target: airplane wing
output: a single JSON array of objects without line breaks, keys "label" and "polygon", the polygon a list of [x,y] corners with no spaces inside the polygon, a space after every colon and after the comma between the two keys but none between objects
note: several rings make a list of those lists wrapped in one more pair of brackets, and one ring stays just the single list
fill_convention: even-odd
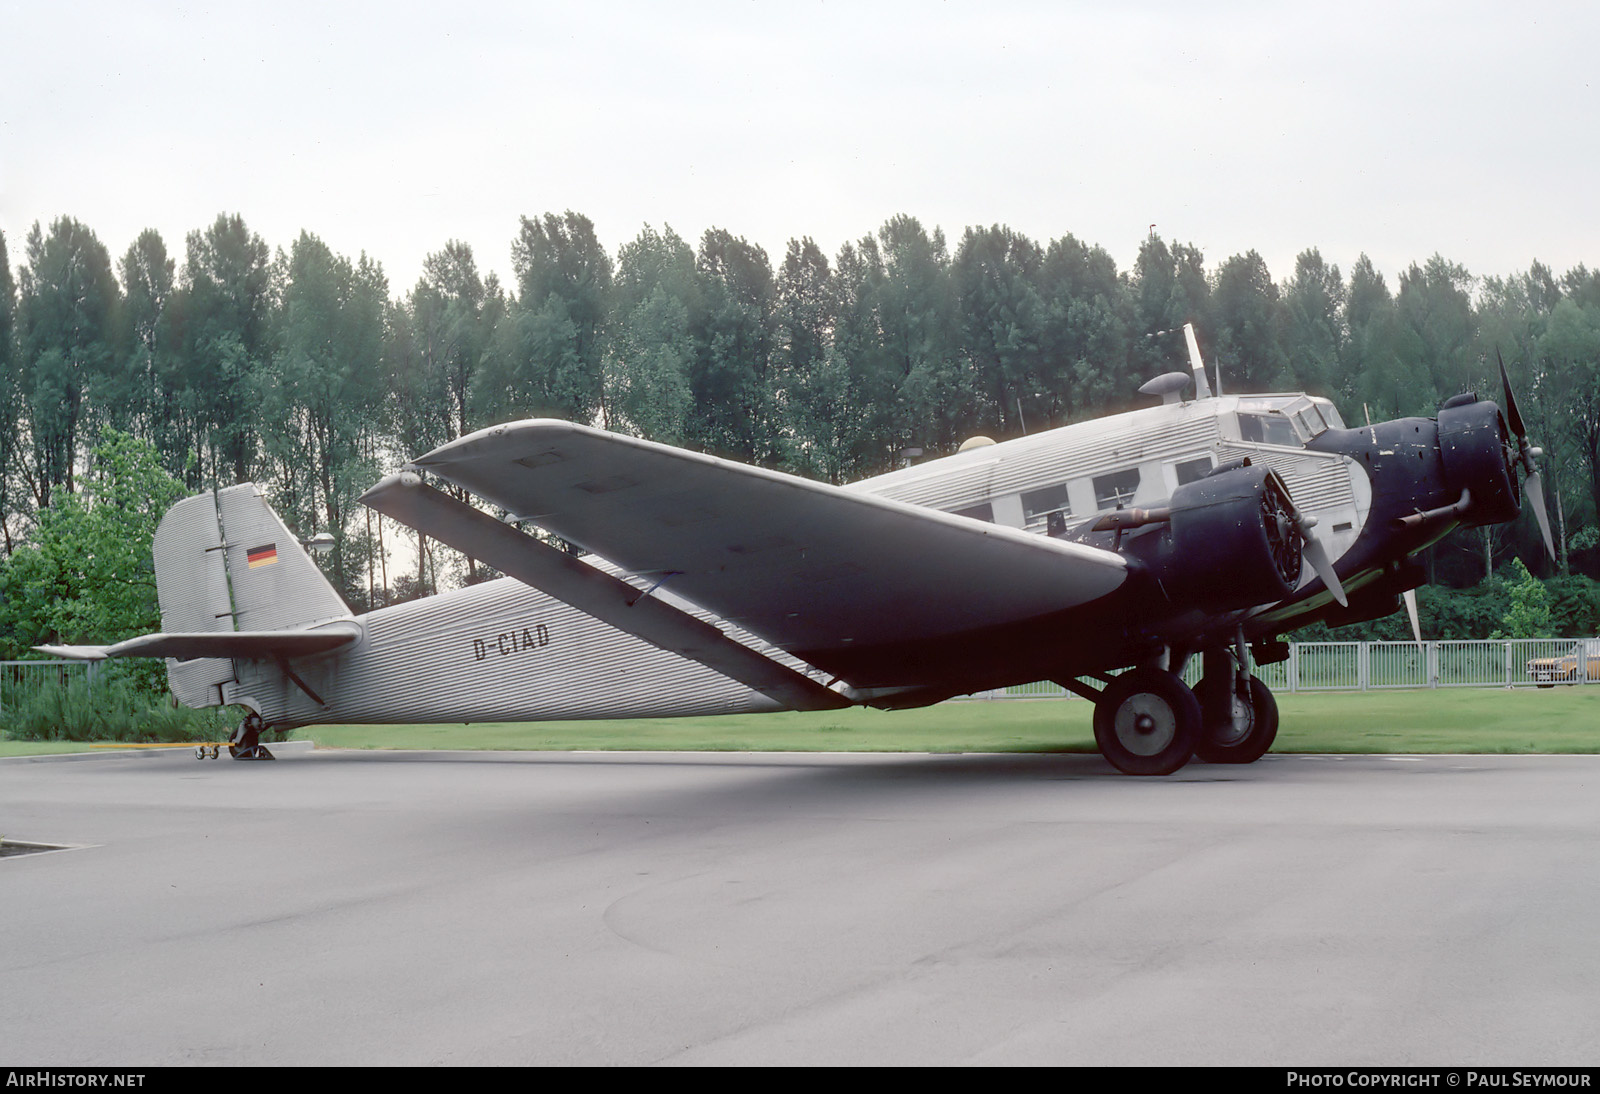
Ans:
[{"label": "airplane wing", "polygon": [[854,652],[975,633],[1034,620],[1098,600],[1120,587],[1129,573],[1121,556],[1107,552],[558,420],[533,420],[492,427],[438,448],[415,461],[415,465],[624,568],[810,662],[848,677]]},{"label": "airplane wing", "polygon": [[205,657],[266,659],[280,657],[291,658],[332,651],[355,641],[361,634],[360,626],[353,621],[339,621],[319,628],[306,630],[157,633],[145,635],[107,646],[38,646],[36,650],[59,657],[81,660],[94,660],[119,657],[167,657],[182,660]]}]

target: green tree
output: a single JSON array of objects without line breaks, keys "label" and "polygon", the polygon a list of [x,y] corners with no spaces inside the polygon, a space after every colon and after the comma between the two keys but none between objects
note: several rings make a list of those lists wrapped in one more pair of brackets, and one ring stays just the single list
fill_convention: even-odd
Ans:
[{"label": "green tree", "polygon": [[1600,523],[1600,299],[1589,301],[1579,292],[1560,301],[1552,311],[1546,331],[1540,339],[1538,351],[1544,365],[1553,410],[1551,423],[1555,436],[1546,441],[1558,460],[1567,457],[1576,466],[1560,468],[1581,474],[1588,479],[1589,495],[1587,513],[1573,515],[1586,518],[1590,526]]},{"label": "green tree", "polygon": [[1043,423],[1030,419],[1029,427],[1056,426],[1102,414],[1126,404],[1142,380],[1130,364],[1132,297],[1127,280],[1118,273],[1113,258],[1102,247],[1091,247],[1069,234],[1049,243],[1040,272],[1040,289],[1044,312],[1041,318],[1041,390],[1037,397],[1044,410]]},{"label": "green tree", "polygon": [[1443,399],[1473,386],[1469,364],[1475,345],[1476,321],[1471,299],[1474,281],[1464,268],[1435,254],[1422,267],[1414,264],[1401,276],[1396,305],[1401,335],[1397,349],[1404,386],[1397,389],[1399,415],[1432,415]]},{"label": "green tree", "polygon": [[958,248],[952,268],[960,347],[969,374],[968,382],[980,397],[964,425],[964,432],[1016,436],[1025,432],[1028,425],[1024,404],[1033,406],[1033,428],[1044,427],[1053,403],[1040,345],[1045,306],[1037,286],[1045,254],[1035,242],[998,224],[988,229],[967,229]]},{"label": "green tree", "polygon": [[561,217],[549,212],[541,219],[522,218],[520,232],[511,249],[518,293],[498,331],[498,346],[481,374],[482,388],[477,404],[493,419],[533,416],[557,416],[586,423],[599,412],[602,394],[604,340],[611,302],[613,265],[588,219],[569,210]]},{"label": "green tree", "polygon": [[16,286],[11,273],[4,233],[0,230],[0,536],[7,557],[12,552],[16,536],[21,534],[25,514],[21,512],[25,491],[21,487],[23,384],[16,338]]},{"label": "green tree", "polygon": [[206,481],[223,484],[248,481],[255,456],[258,418],[252,406],[258,373],[271,358],[273,286],[268,247],[259,235],[249,231],[240,215],[220,215],[206,230],[188,233],[176,317],[181,326],[181,363],[176,375],[182,412],[192,417],[200,447],[196,486]]},{"label": "green tree", "polygon": [[779,451],[778,430],[773,420],[773,388],[770,362],[775,284],[766,250],[722,229],[711,228],[703,236],[695,265],[701,303],[690,325],[695,347],[689,375],[693,401],[689,425],[689,442],[700,448],[724,453],[745,461],[766,464],[774,462]]},{"label": "green tree", "polygon": [[1284,321],[1284,344],[1287,372],[1272,385],[1281,390],[1300,390],[1329,397],[1348,406],[1351,390],[1341,373],[1340,364],[1348,335],[1344,314],[1346,289],[1338,267],[1328,265],[1314,247],[1297,256],[1295,272],[1283,291]]},{"label": "green tree", "polygon": [[28,266],[23,270],[21,289],[21,335],[25,388],[33,453],[32,482],[35,501],[40,509],[49,507],[56,486],[72,491],[81,427],[91,409],[90,396],[111,366],[115,341],[114,322],[119,290],[111,270],[109,254],[90,229],[68,216],[54,221],[47,236],[35,222],[27,239]]},{"label": "green tree", "polygon": [[884,344],[878,289],[886,275],[876,241],[868,235],[855,244],[845,242],[836,259],[833,281],[836,317],[832,340],[832,351],[838,374],[832,387],[854,392],[863,415],[851,431],[826,430],[821,422],[812,431],[829,437],[833,458],[844,478],[857,478],[894,467],[897,448],[892,435],[897,390],[887,348]]},{"label": "green tree", "polygon": [[[409,296],[403,316],[395,318],[391,335],[388,373],[394,397],[391,403],[393,436],[401,452],[416,456],[472,431],[478,424],[476,400],[483,388],[480,374],[496,343],[496,330],[505,311],[505,297],[495,276],[481,277],[470,245],[452,239],[442,250],[427,255],[421,277]],[[430,557],[427,538],[418,533],[418,590],[438,591],[437,575],[429,577]],[[468,559],[468,581],[475,581],[479,574],[475,561]],[[464,490],[451,488],[458,498],[466,497]]]},{"label": "green tree", "polygon": [[306,536],[326,528],[336,539],[329,562],[336,587],[351,593],[365,544],[350,542],[356,498],[377,475],[368,455],[384,395],[382,384],[383,312],[388,290],[380,268],[363,255],[358,264],[334,253],[322,240],[303,231],[287,256],[282,256],[282,305],[277,314],[273,366],[257,374],[258,407],[262,418],[262,448],[274,471],[274,498],[288,522]]},{"label": "green tree", "polygon": [[1403,362],[1400,353],[1401,331],[1394,300],[1384,278],[1364,252],[1352,268],[1344,315],[1349,334],[1343,366],[1344,384],[1352,393],[1352,413],[1359,409],[1362,415],[1354,421],[1390,419],[1402,415],[1402,406],[1409,405],[1407,392],[1414,378]]},{"label": "green tree", "polygon": [[679,443],[688,436],[693,400],[690,373],[696,350],[691,332],[703,305],[693,251],[669,226],[659,233],[646,224],[637,238],[619,250],[615,286],[615,309],[605,377],[605,421],[610,428],[669,443]]},{"label": "green tree", "polygon": [[1552,633],[1552,621],[1550,595],[1544,584],[1530,572],[1520,558],[1514,558],[1513,563],[1517,576],[1509,585],[1509,604],[1500,626],[1489,637],[1497,639],[1519,639],[1549,637]]},{"label": "green tree", "polygon": [[[1133,345],[1132,361],[1136,376],[1146,379],[1157,374],[1186,367],[1187,358],[1182,337],[1177,333],[1185,323],[1193,323],[1202,336],[1202,346],[1208,344],[1205,337],[1211,330],[1211,292],[1202,254],[1194,245],[1177,243],[1169,247],[1159,236],[1151,235],[1141,247],[1133,271],[1133,330],[1143,337]],[[1230,391],[1236,381],[1227,381]]]},{"label": "green tree", "polygon": [[[952,451],[964,439],[972,390],[961,367],[956,347],[950,259],[942,229],[929,234],[915,217],[900,215],[887,220],[877,234],[882,272],[870,289],[881,338],[882,368],[875,391],[869,390],[868,398],[888,411],[877,436],[893,453],[908,446],[922,447],[928,455]],[[867,240],[862,241],[863,254],[867,254]]]},{"label": "green tree", "polygon": [[1279,292],[1262,257],[1253,250],[1244,255],[1235,255],[1224,262],[1217,272],[1211,300],[1213,355],[1230,391],[1259,392],[1273,389],[1288,377],[1288,359],[1281,342],[1285,316],[1279,301]]},{"label": "green tree", "polygon": [[[80,493],[57,492],[50,508],[41,511],[34,539],[11,554],[0,573],[0,634],[6,637],[6,657],[17,657],[33,645],[55,643],[112,643],[159,629],[159,611],[150,557],[153,532],[168,508],[186,492],[161,466],[159,455],[150,444],[105,427]],[[150,679],[159,679],[161,665],[152,664]]]},{"label": "green tree", "polygon": [[777,278],[773,356],[776,379],[776,400],[783,413],[783,465],[790,470],[835,483],[851,477],[867,419],[846,359],[833,345],[839,307],[838,290],[827,259],[813,239],[790,240]]},{"label": "green tree", "polygon": [[151,441],[162,455],[164,465],[175,475],[182,473],[191,451],[198,450],[194,421],[180,410],[181,373],[172,305],[177,287],[175,266],[158,231],[146,229],[128,249],[118,265],[124,292],[118,343],[118,364],[110,425]]}]

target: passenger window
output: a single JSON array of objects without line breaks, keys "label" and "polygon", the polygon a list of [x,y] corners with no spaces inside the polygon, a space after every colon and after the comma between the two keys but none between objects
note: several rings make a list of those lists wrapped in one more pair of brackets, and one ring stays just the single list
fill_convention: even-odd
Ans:
[{"label": "passenger window", "polygon": [[1071,513],[1065,483],[1032,491],[1023,492],[1021,496],[1024,510],[1025,525],[1030,528],[1045,522],[1052,513],[1059,513],[1064,516]]},{"label": "passenger window", "polygon": [[1179,462],[1174,468],[1176,474],[1177,484],[1181,486],[1201,479],[1211,472],[1213,466],[1210,457]]},{"label": "passenger window", "polygon": [[1093,481],[1097,507],[1102,508],[1112,508],[1126,504],[1131,501],[1138,489],[1141,474],[1136,467],[1096,477]]}]

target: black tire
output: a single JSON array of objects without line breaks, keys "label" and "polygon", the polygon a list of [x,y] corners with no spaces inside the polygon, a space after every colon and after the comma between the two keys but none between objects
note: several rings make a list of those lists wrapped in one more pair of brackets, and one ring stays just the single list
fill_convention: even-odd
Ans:
[{"label": "black tire", "polygon": [[1160,669],[1140,668],[1123,673],[1103,691],[1096,703],[1093,721],[1096,740],[1102,755],[1120,771],[1134,775],[1168,775],[1188,763],[1202,734],[1201,707],[1193,692],[1175,675]]},{"label": "black tire", "polygon": [[1194,689],[1202,711],[1203,729],[1195,750],[1197,756],[1209,763],[1245,764],[1254,762],[1268,751],[1275,739],[1279,724],[1278,708],[1271,692],[1258,678],[1251,677],[1249,683],[1250,700],[1247,726],[1234,725],[1228,701],[1228,684],[1220,677],[1206,676]]},{"label": "black tire", "polygon": [[236,729],[228,743],[228,751],[231,759],[252,758],[258,745],[262,726],[260,718],[252,710]]}]

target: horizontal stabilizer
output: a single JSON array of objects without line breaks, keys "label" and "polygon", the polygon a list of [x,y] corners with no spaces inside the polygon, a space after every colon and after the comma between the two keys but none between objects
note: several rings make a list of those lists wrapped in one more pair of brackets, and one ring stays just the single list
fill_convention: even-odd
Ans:
[{"label": "horizontal stabilizer", "polygon": [[31,647],[35,651],[57,658],[75,660],[101,660],[105,658],[110,647],[102,645],[47,645]]},{"label": "horizontal stabilizer", "polygon": [[158,633],[141,636],[108,646],[41,646],[34,649],[54,656],[73,659],[94,660],[110,657],[161,657],[185,660],[196,658],[232,658],[255,659],[293,658],[328,652],[350,644],[361,636],[360,625],[352,621],[341,621],[307,630]]}]

